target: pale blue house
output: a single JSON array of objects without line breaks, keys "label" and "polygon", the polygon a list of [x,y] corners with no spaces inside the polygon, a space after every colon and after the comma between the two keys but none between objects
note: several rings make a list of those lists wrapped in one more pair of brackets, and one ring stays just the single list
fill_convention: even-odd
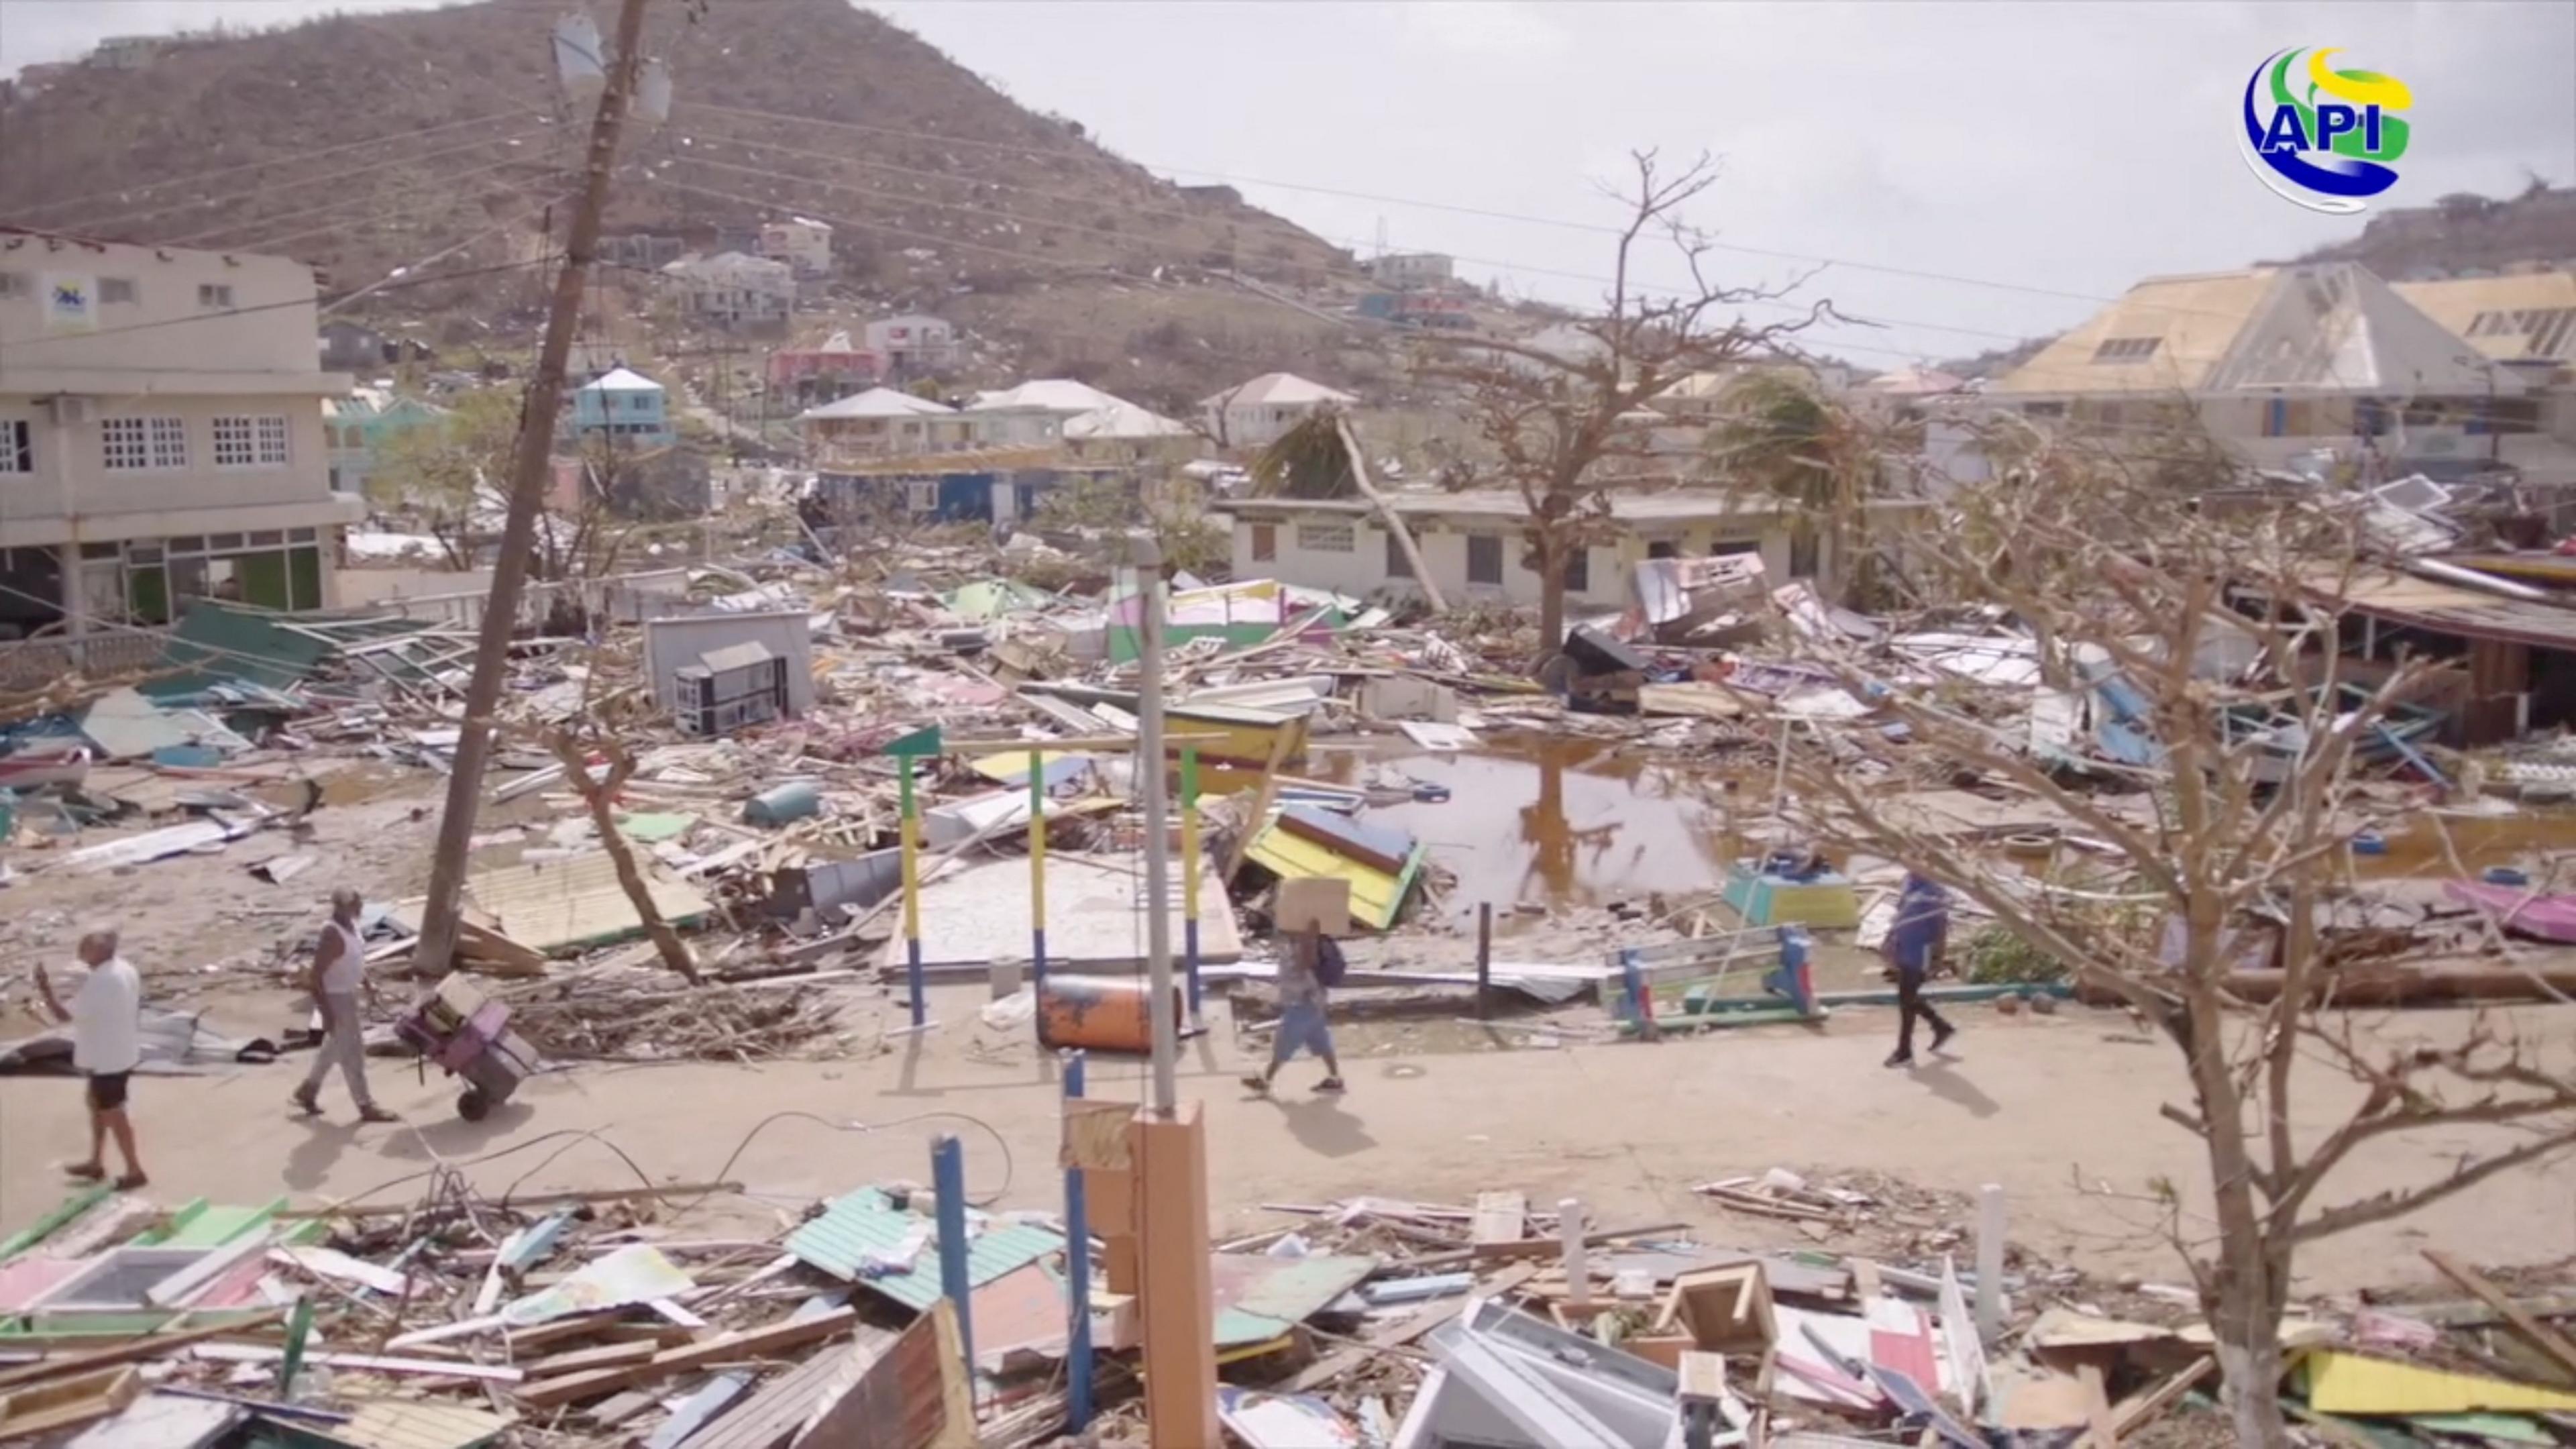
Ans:
[{"label": "pale blue house", "polygon": [[570,427],[576,442],[599,437],[637,448],[665,446],[677,440],[666,411],[666,389],[644,376],[621,365],[572,392]]}]

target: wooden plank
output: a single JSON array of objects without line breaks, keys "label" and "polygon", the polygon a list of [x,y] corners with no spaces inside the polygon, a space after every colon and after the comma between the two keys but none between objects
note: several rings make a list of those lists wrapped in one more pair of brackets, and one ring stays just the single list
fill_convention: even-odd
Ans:
[{"label": "wooden plank", "polygon": [[645,1362],[553,1378],[522,1386],[514,1393],[519,1402],[531,1408],[549,1408],[601,1396],[621,1389],[660,1380],[683,1371],[733,1359],[756,1357],[836,1337],[857,1322],[857,1311],[845,1308],[798,1322],[782,1323],[662,1351]]},{"label": "wooden plank", "polygon": [[1527,1236],[1527,1198],[1522,1192],[1478,1192],[1471,1224],[1471,1242],[1478,1245],[1516,1242]]},{"label": "wooden plank", "polygon": [[576,1373],[647,1361],[661,1350],[654,1341],[616,1343],[564,1352],[519,1365],[531,1379],[570,1373]]},{"label": "wooden plank", "polygon": [[2082,1388],[2085,1408],[2093,1449],[2116,1449],[2119,1437],[2115,1419],[2108,1399],[2105,1375],[2101,1364],[2088,1362],[2078,1365],[2078,1377]]},{"label": "wooden plank", "polygon": [[[1408,1267],[1423,1268],[1451,1265],[1458,1262],[1556,1255],[1565,1246],[1560,1238],[1548,1237],[1473,1245],[1469,1248],[1427,1255],[1410,1261]],[[1675,1222],[1591,1233],[1582,1239],[1584,1246],[1598,1246],[1623,1239],[1685,1233],[1689,1225]]]},{"label": "wooden plank", "polygon": [[1280,1392],[1305,1393],[1342,1376],[1384,1350],[1410,1344],[1457,1317],[1471,1300],[1497,1297],[1520,1287],[1542,1269],[1540,1264],[1525,1263],[1509,1266],[1479,1282],[1473,1292],[1426,1305],[1404,1320],[1372,1332],[1363,1343],[1342,1347],[1306,1366]]},{"label": "wooden plank", "polygon": [[2425,1250],[2423,1256],[2439,1271],[2500,1314],[2518,1335],[2530,1342],[2571,1375],[2576,1375],[2576,1346],[2523,1309],[2478,1270],[2439,1250]]},{"label": "wooden plank", "polygon": [[45,1359],[0,1371],[0,1388],[156,1357],[177,1348],[200,1343],[280,1319],[285,1311],[278,1309],[199,1328],[132,1339],[112,1347]]},{"label": "wooden plank", "polygon": [[816,1353],[767,1382],[741,1402],[678,1442],[682,1449],[774,1449],[784,1444],[823,1407],[850,1389],[882,1348],[862,1345]]},{"label": "wooden plank", "polygon": [[143,1388],[140,1369],[129,1365],[112,1367],[0,1396],[0,1440],[36,1436],[120,1412],[138,1398]]},{"label": "wooden plank", "polygon": [[2177,1400],[2216,1370],[2216,1358],[2204,1356],[2150,1388],[2123,1400],[2114,1410],[2112,1429],[2116,1436],[2133,1435],[2160,1416]]}]

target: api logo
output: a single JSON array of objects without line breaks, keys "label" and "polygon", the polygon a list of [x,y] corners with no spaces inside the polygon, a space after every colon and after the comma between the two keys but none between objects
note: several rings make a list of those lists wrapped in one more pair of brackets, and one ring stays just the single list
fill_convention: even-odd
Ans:
[{"label": "api logo", "polygon": [[2367,70],[2330,68],[2335,48],[2285,50],[2266,60],[2249,78],[2244,92],[2242,122],[2248,149],[2245,160],[2260,181],[2277,194],[2307,209],[2334,214],[2357,213],[2399,178],[2393,164],[2408,150],[2411,125],[2397,114],[2412,107],[2411,91],[2401,80]]}]

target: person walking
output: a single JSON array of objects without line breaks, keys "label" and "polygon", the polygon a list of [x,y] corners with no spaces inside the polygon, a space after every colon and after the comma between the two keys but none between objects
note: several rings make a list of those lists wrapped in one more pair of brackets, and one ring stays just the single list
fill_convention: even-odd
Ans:
[{"label": "person walking", "polygon": [[375,1104],[365,1075],[363,1021],[358,1001],[366,983],[364,956],[357,925],[364,901],[357,890],[343,886],[332,893],[332,918],[323,929],[302,982],[322,1019],[323,1038],[305,1080],[292,1096],[293,1105],[307,1117],[321,1113],[318,1094],[331,1066],[338,1065],[362,1122],[381,1123],[399,1120]]},{"label": "person walking", "polygon": [[105,1177],[104,1148],[112,1136],[126,1168],[113,1185],[124,1192],[147,1185],[128,1112],[130,1074],[140,1061],[140,985],[138,972],[118,953],[119,933],[112,927],[97,927],[83,934],[76,952],[87,971],[67,1010],[41,962],[34,976],[42,999],[55,1020],[73,1027],[75,1068],[84,1075],[91,1134],[88,1159],[64,1169],[74,1179],[93,1182]]},{"label": "person walking", "polygon": [[1920,996],[1927,978],[1945,950],[1948,924],[1948,896],[1943,886],[1917,873],[1907,873],[1897,903],[1897,918],[1886,939],[1885,950],[1896,972],[1900,1017],[1898,1044],[1884,1064],[1890,1068],[1913,1065],[1913,1032],[1918,1018],[1932,1028],[1930,1051],[1941,1054],[1956,1029]]},{"label": "person walking", "polygon": [[1276,984],[1282,1010],[1275,1032],[1272,1059],[1262,1072],[1241,1078],[1243,1086],[1257,1093],[1267,1094],[1278,1071],[1302,1048],[1321,1059],[1328,1073],[1314,1088],[1319,1093],[1338,1094],[1347,1090],[1340,1073],[1328,1022],[1328,990],[1341,982],[1347,966],[1337,944],[1311,923],[1293,938],[1290,952],[1281,965]]}]

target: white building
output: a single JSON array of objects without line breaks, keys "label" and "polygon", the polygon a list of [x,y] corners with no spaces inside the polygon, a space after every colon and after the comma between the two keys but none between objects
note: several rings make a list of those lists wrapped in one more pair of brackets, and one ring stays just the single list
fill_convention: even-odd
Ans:
[{"label": "white building", "polygon": [[721,326],[784,325],[792,312],[796,294],[795,274],[787,264],[728,250],[708,257],[685,257],[666,266],[661,270],[682,310],[695,320]]},{"label": "white building", "polygon": [[194,597],[234,599],[275,608],[312,609],[329,604],[336,530],[364,515],[360,497],[332,493],[322,400],[348,392],[350,378],[317,370],[316,282],[311,267],[285,258],[103,243],[0,227],[0,634],[55,633],[83,636],[108,623],[165,624]]},{"label": "white building", "polygon": [[1348,408],[1357,405],[1357,397],[1288,373],[1269,373],[1200,400],[1205,429],[1225,448],[1262,448],[1325,407]]},{"label": "white building", "polygon": [[975,419],[980,438],[986,445],[1012,447],[1045,446],[1059,441],[1065,434],[1065,425],[1076,418],[1114,408],[1133,407],[1113,395],[1071,379],[1040,379],[1024,382],[1006,390],[979,392],[964,410]]},{"label": "white building", "polygon": [[877,387],[806,410],[795,419],[811,460],[818,461],[892,457],[963,450],[985,441],[973,418],[943,404],[889,388]]},{"label": "white building", "polygon": [[1392,253],[1375,258],[1365,263],[1370,278],[1384,285],[1402,289],[1443,286],[1454,278],[1454,259],[1446,254],[1432,253]]},{"label": "white building", "polygon": [[760,253],[764,258],[786,264],[798,278],[816,278],[828,276],[833,271],[832,242],[833,229],[828,223],[803,217],[792,217],[787,220],[767,223],[762,226],[759,238]]},{"label": "white building", "polygon": [[[1611,539],[1580,551],[1568,566],[1566,585],[1570,608],[1599,610],[1622,608],[1629,597],[1628,577],[1635,564],[1649,557],[1759,553],[1769,578],[1782,582],[1831,574],[1832,564],[1814,530],[1800,528],[1794,511],[1721,494],[1674,491],[1613,497]],[[1232,574],[1238,580],[1264,579],[1353,595],[1413,592],[1417,587],[1403,551],[1367,501],[1351,499],[1232,498],[1211,501],[1210,510],[1232,521]],[[1388,500],[1406,523],[1447,601],[1538,605],[1542,579],[1523,563],[1526,503],[1515,491],[1393,493]]]},{"label": "white building", "polygon": [[914,314],[869,321],[864,328],[865,348],[883,359],[888,375],[900,378],[945,372],[957,365],[961,355],[960,335],[954,324],[934,316]]}]

